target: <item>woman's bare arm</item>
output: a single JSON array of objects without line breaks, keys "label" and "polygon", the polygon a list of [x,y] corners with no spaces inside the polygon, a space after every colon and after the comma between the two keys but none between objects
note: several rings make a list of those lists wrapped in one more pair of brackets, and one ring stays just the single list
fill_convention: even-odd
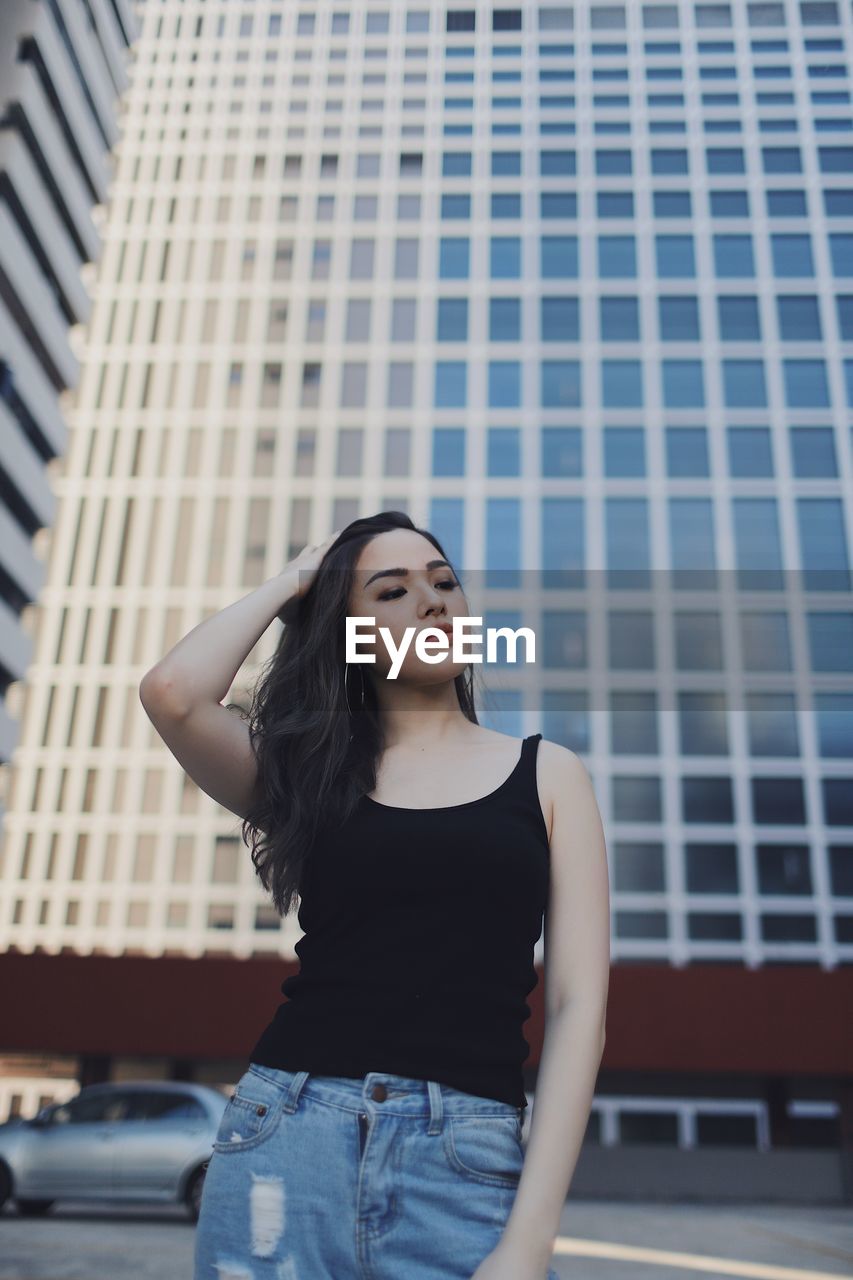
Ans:
[{"label": "woman's bare arm", "polygon": [[197,625],[145,674],[139,686],[140,701],[161,738],[192,780],[213,799],[243,818],[258,798],[259,778],[247,724],[238,713],[222,705],[242,664],[263,633],[293,597],[306,592],[323,557],[340,531],[336,531],[323,543],[306,547],[284,570],[242,598]]},{"label": "woman's bare arm", "polygon": [[163,741],[188,775],[211,798],[243,819],[259,798],[257,766],[247,724],[238,713],[221,704],[245,658],[296,589],[293,575],[283,573],[196,626],[142,678],[138,694],[147,714]]},{"label": "woman's bare arm", "polygon": [[182,715],[203,703],[219,705],[227,695],[240,668],[260,638],[299,586],[297,574],[290,568],[265,582],[247,595],[198,624],[146,673],[139,685],[140,698],[147,711],[151,708]]}]

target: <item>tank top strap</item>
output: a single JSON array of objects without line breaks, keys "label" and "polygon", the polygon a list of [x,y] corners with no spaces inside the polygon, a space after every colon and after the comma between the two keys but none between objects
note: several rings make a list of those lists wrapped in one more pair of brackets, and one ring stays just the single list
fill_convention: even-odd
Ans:
[{"label": "tank top strap", "polygon": [[536,767],[538,744],[543,734],[537,733],[526,737],[523,741],[520,757],[513,781],[518,792],[535,801],[538,808],[538,790],[536,778]]}]

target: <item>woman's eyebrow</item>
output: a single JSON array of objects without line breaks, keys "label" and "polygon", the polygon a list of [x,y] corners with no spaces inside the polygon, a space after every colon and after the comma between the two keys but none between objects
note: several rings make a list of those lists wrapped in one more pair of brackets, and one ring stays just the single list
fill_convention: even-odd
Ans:
[{"label": "woman's eyebrow", "polygon": [[[409,571],[405,568],[400,567],[397,567],[379,571],[371,576],[364,585],[365,590],[374,580],[384,577],[402,577],[407,576]],[[442,559],[436,559],[427,563],[425,567],[427,571],[442,567],[451,567],[447,561]]]}]

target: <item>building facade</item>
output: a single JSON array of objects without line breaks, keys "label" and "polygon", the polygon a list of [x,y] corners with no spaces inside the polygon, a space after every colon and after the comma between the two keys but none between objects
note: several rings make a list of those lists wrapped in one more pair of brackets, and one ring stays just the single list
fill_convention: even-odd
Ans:
[{"label": "building facade", "polygon": [[[431,2],[285,5],[278,0],[147,0],[136,7],[140,31],[66,459],[7,818],[0,940],[21,953],[264,963],[268,985],[252,1016],[272,1016],[281,970],[300,934],[294,918],[280,921],[256,881],[236,818],[200,792],[165,749],[138,703],[140,676],[197,622],[272,576],[303,547],[360,515],[395,507],[434,530],[477,593],[486,625],[533,625],[539,643],[534,668],[497,673],[486,719],[510,735],[540,731],[578,752],[592,774],[609,841],[615,1005],[621,972],[759,974],[782,965],[805,971],[804,1005],[824,1007],[813,1060],[799,1068],[786,1036],[718,1069],[744,1073],[730,1089],[676,1075],[702,1067],[702,1053],[643,1058],[641,1028],[618,1049],[591,1125],[601,1142],[770,1145],[804,1119],[816,1145],[836,1143],[847,1043],[823,978],[853,959],[853,173],[850,3],[597,4],[452,7]],[[157,1069],[217,1073],[258,1023],[203,1055],[162,1044]],[[251,654],[234,693],[241,697],[278,636],[276,624]],[[128,1037],[115,1052],[140,1067],[145,1046]],[[119,1069],[102,1044],[94,1071]]]}]

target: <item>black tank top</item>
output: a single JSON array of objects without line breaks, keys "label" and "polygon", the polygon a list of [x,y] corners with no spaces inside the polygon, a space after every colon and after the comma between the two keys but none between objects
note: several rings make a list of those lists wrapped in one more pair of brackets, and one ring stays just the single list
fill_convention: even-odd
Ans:
[{"label": "black tank top", "polygon": [[363,795],[353,816],[333,834],[319,838],[312,851],[297,919],[305,934],[295,946],[301,968],[280,987],[286,997],[250,1054],[251,1062],[280,1069],[359,1078],[374,1070],[444,1083],[465,1092],[526,1107],[522,1068],[530,1049],[521,1027],[531,1011],[526,998],[538,982],[532,952],[541,933],[549,892],[549,843],[535,778],[539,733],[525,738],[515,768],[498,788],[482,798],[452,806],[413,809],[388,806]]}]

